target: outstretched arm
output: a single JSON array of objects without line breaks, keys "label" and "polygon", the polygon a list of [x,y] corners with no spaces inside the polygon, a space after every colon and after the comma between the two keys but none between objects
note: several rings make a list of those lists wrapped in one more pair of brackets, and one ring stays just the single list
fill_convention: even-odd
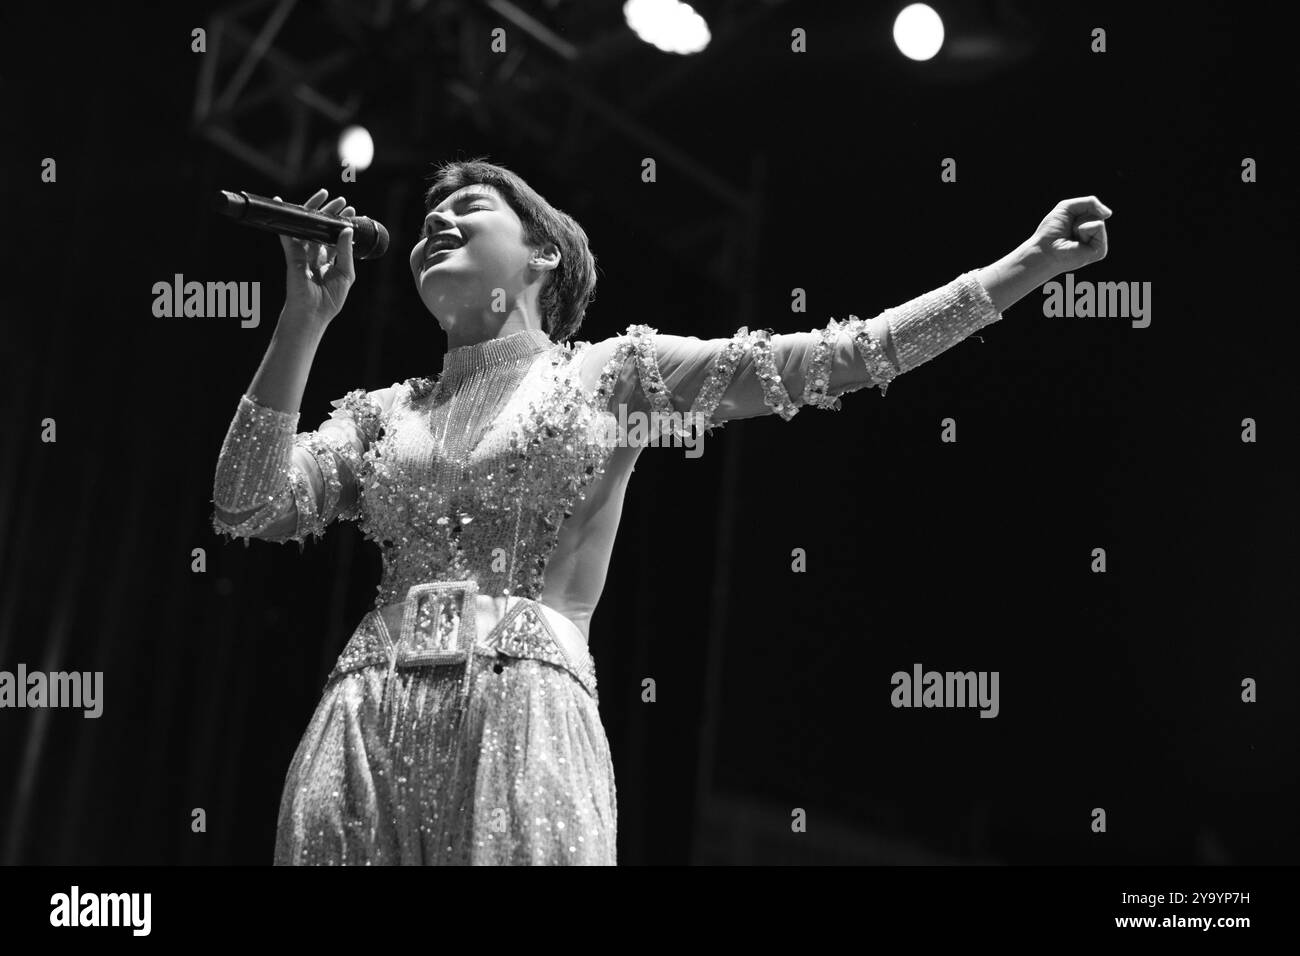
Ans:
[{"label": "outstretched arm", "polygon": [[774,413],[789,421],[805,406],[834,410],[840,407],[839,395],[878,385],[883,395],[894,377],[921,364],[1001,317],[975,272],[967,272],[943,286],[866,321],[852,315],[845,321],[833,319],[821,330],[781,334],[743,328],[730,338],[709,339],[660,333],[645,325],[630,326],[624,335],[594,344],[584,356],[583,381],[604,407],[658,416],[658,426],[707,429],[724,422]]},{"label": "outstretched arm", "polygon": [[625,335],[594,344],[584,355],[582,371],[585,385],[612,408],[624,403],[629,410],[690,417],[698,429],[726,421],[774,413],[788,420],[806,405],[832,410],[840,408],[839,395],[877,386],[884,395],[892,379],[925,363],[1001,317],[1001,312],[1057,274],[1103,258],[1107,251],[1103,220],[1111,214],[1094,196],[1062,202],[1046,217],[1030,239],[990,266],[964,273],[946,284],[866,321],[851,315],[846,321],[832,320],[824,329],[785,334],[742,328],[729,340],[660,334],[646,325],[630,326]]}]

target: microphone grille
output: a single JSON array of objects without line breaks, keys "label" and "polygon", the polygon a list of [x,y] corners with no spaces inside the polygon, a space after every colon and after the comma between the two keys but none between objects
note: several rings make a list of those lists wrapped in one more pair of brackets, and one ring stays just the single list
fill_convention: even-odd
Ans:
[{"label": "microphone grille", "polygon": [[377,258],[383,256],[388,250],[390,239],[388,231],[381,223],[372,220],[375,231],[375,241],[372,250],[367,254],[366,258]]}]

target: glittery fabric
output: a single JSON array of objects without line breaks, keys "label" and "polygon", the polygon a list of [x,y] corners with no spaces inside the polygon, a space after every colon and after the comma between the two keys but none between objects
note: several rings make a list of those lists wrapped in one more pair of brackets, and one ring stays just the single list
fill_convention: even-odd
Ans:
[{"label": "glittery fabric", "polygon": [[217,529],[227,534],[246,539],[259,535],[292,504],[292,493],[286,461],[294,444],[294,431],[299,419],[299,413],[288,413],[260,406],[247,395],[241,398],[219,455],[214,484],[214,505],[233,513],[245,512],[248,516],[242,521],[216,524]]},{"label": "glittery fabric", "polygon": [[626,483],[643,446],[628,447],[609,426],[619,412],[692,413],[705,432],[728,421],[772,414],[790,421],[802,407],[838,410],[842,394],[887,384],[1000,316],[971,271],[870,321],[832,319],[823,329],[785,334],[743,328],[728,339],[667,335],[641,324],[597,343],[555,344],[541,331],[526,331],[449,351],[439,375],[346,394],[313,432],[294,433],[298,418],[242,397],[220,453],[214,487],[213,528],[233,538],[307,544],[337,519],[355,520],[384,557],[374,605],[343,649],[288,770],[277,832],[276,863],[615,863],[616,794],[608,746],[599,717],[594,662],[585,641],[611,557]]},{"label": "glittery fabric", "polygon": [[616,862],[616,793],[608,743],[600,720],[594,688],[567,668],[551,641],[549,656],[542,643],[549,627],[537,608],[521,598],[478,648],[470,665],[424,667],[403,663],[378,611],[368,613],[339,660],[291,762],[281,800],[275,852],[276,865],[545,864],[611,865]]},{"label": "glittery fabric", "polygon": [[995,310],[987,292],[976,278],[974,271],[963,275],[957,281],[932,291],[884,313],[898,360],[897,374],[906,373],[933,359],[956,343],[1001,317]]}]

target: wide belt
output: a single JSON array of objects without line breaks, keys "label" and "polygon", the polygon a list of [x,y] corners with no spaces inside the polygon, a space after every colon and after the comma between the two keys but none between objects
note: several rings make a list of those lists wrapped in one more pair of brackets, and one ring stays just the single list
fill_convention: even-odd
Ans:
[{"label": "wide belt", "polygon": [[[593,698],[597,698],[595,667],[585,639],[577,625],[557,611],[529,598],[480,594],[475,581],[451,581],[412,585],[403,601],[371,610],[358,626],[327,679],[327,684],[340,676],[377,664],[393,670],[466,664],[475,656],[524,658],[544,661],[569,671]],[[470,682],[468,666],[462,691],[467,699]]]}]

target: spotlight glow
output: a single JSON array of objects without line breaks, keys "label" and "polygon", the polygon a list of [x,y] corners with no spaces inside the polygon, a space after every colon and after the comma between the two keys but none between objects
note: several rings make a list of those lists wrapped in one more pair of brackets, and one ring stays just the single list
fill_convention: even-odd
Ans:
[{"label": "spotlight glow", "polygon": [[679,0],[626,0],[623,7],[626,22],[639,38],[665,52],[680,54],[698,53],[708,45],[711,35],[705,21],[690,5]]},{"label": "spotlight glow", "polygon": [[338,151],[341,163],[354,167],[359,171],[367,169],[371,165],[374,155],[374,145],[370,133],[363,126],[351,126],[344,130],[339,138]]},{"label": "spotlight glow", "polygon": [[942,46],[944,39],[944,30],[942,20],[936,11],[926,4],[916,3],[906,7],[898,14],[893,27],[893,37],[900,51],[911,60],[924,61],[933,58]]}]

